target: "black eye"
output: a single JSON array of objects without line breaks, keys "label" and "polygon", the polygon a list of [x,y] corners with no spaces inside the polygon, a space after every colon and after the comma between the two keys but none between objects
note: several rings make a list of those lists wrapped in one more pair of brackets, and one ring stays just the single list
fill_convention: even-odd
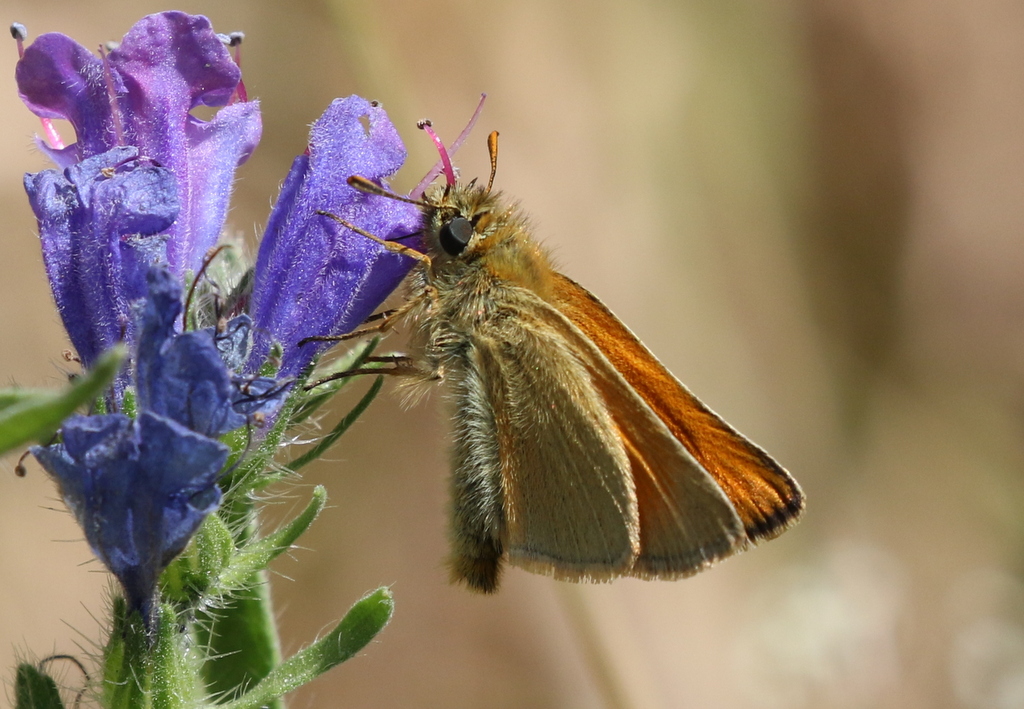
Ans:
[{"label": "black eye", "polygon": [[440,244],[446,253],[453,256],[460,254],[468,244],[474,232],[473,226],[468,219],[457,217],[444,224],[440,230],[439,235]]}]

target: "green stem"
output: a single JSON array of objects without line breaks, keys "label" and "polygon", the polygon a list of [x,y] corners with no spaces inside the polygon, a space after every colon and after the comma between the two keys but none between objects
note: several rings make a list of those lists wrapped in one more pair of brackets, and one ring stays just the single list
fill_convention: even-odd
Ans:
[{"label": "green stem", "polygon": [[127,604],[123,598],[115,598],[113,610],[113,625],[109,641],[104,653],[103,706],[107,709],[148,709],[151,675],[150,638],[142,618],[137,612],[128,613]]}]

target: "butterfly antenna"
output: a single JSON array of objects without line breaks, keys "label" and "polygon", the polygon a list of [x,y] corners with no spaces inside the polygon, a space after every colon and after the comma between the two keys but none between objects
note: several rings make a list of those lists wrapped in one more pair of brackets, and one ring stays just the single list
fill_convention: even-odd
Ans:
[{"label": "butterfly antenna", "polygon": [[441,158],[443,165],[443,169],[448,187],[454,186],[456,182],[455,173],[448,152],[440,138],[432,128],[432,124],[429,120],[425,119],[418,122],[417,126],[428,134],[435,144]]},{"label": "butterfly antenna", "polygon": [[493,131],[488,135],[487,144],[490,161],[490,173],[487,185],[486,192],[490,193],[494,180],[497,167],[498,145],[498,140],[499,132]]},{"label": "butterfly antenna", "polygon": [[364,230],[332,213],[322,210],[317,210],[315,214],[327,217],[337,222],[346,228],[379,244],[391,252],[397,253],[423,262],[430,266],[431,260],[429,256],[421,252],[393,241],[388,241],[369,232]]},{"label": "butterfly antenna", "polygon": [[347,184],[351,187],[364,193],[380,196],[430,209],[433,206],[422,200],[415,200],[389,191],[365,177],[358,175],[352,175],[347,180]]}]

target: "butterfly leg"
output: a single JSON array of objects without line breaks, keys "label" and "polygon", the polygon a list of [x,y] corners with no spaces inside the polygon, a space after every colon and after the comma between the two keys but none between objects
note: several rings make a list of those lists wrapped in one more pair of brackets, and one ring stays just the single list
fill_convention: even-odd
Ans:
[{"label": "butterfly leg", "polygon": [[379,334],[388,330],[396,317],[401,315],[406,309],[406,307],[388,310],[370,316],[361,324],[366,325],[373,322],[384,321],[379,324],[369,327],[362,327],[352,332],[340,335],[316,336],[310,336],[299,341],[298,346],[302,346],[310,342],[338,342],[356,339],[369,334]]},{"label": "butterfly leg", "polygon": [[417,367],[413,359],[404,355],[387,355],[385,356],[374,356],[366,358],[365,362],[392,364],[392,368],[378,367],[361,367],[332,374],[309,384],[304,387],[305,392],[329,382],[360,375],[391,375],[424,377],[423,369]]}]

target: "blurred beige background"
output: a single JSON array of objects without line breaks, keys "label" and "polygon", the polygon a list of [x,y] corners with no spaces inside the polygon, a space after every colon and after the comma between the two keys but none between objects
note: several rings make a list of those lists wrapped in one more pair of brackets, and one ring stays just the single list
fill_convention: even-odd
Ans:
[{"label": "blurred beige background", "polygon": [[[446,424],[434,399],[407,412],[385,395],[324,463],[274,497],[276,516],[304,503],[314,482],[327,485],[333,504],[273,580],[286,647],[292,652],[341,615],[368,588],[391,583],[398,603],[394,622],[362,655],[291,697],[292,707],[957,707],[1007,709],[1024,706],[1024,584],[1021,575],[1024,487],[1024,4],[1010,0],[724,0],[356,2],[181,2],[179,9],[210,15],[218,31],[244,30],[243,64],[249,93],[263,99],[264,142],[241,174],[229,226],[255,237],[292,157],[303,150],[307,128],[332,98],[356,92],[382,101],[408,142],[410,159],[396,186],[411,188],[435,157],[413,122],[427,115],[449,141],[461,130],[482,90],[490,94],[483,118],[458,159],[465,175],[486,174],[486,132],[503,132],[497,184],[523,201],[565,272],[596,291],[703,400],[776,456],[802,483],[810,501],[805,520],[782,538],[688,581],[575,587],[512,569],[496,597],[480,598],[445,583]],[[107,581],[38,465],[20,480],[8,459],[0,472],[0,666],[57,652],[86,655],[100,636]],[[20,174],[46,166],[30,143],[37,124],[17,100],[12,78],[16,54],[11,41],[0,81],[0,195],[5,253],[0,265],[0,370],[5,382],[37,387],[61,382],[65,341],[48,293]],[[168,8],[151,2],[3,1],[5,21],[23,21],[32,35],[62,30],[89,46],[120,37],[141,14]]]}]

